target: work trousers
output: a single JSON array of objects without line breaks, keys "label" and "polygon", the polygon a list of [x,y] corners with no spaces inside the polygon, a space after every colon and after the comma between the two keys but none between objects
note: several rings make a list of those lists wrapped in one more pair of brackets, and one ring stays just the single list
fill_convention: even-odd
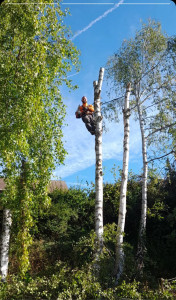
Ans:
[{"label": "work trousers", "polygon": [[93,115],[84,115],[83,117],[82,115],[82,120],[85,124],[86,127],[89,132],[93,135],[95,134],[95,124],[93,119]]}]

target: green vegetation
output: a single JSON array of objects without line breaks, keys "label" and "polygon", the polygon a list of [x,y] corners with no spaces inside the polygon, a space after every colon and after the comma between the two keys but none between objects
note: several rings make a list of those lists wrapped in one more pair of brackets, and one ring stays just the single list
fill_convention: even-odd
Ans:
[{"label": "green vegetation", "polygon": [[104,239],[104,251],[100,260],[100,270],[98,278],[94,268],[95,239],[94,228],[94,187],[84,190],[71,188],[67,191],[56,191],[51,194],[51,206],[38,219],[36,231],[31,232],[35,241],[30,248],[30,269],[22,282],[18,276],[18,272],[16,256],[15,231],[12,235],[12,250],[10,256],[10,264],[8,282],[0,285],[0,293],[1,299],[90,299],[169,299],[175,299],[176,293],[176,281],[162,280],[162,278],[171,279],[175,277],[175,251],[176,245],[175,232],[176,222],[175,205],[176,183],[176,167],[167,164],[165,179],[160,179],[154,171],[149,171],[148,208],[147,235],[147,244],[148,252],[145,258],[145,268],[143,278],[137,278],[135,258],[137,243],[137,235],[140,219],[140,204],[141,182],[140,177],[130,173],[128,188],[126,230],[124,247],[125,253],[125,270],[118,286],[114,285],[115,280],[114,276],[115,244],[117,223],[120,182],[104,185],[104,218],[105,222]]},{"label": "green vegetation", "polygon": [[41,5],[30,5],[31,1],[22,1],[23,5],[14,4],[19,2],[14,0],[12,5],[8,5],[6,0],[1,6],[0,13],[0,68],[1,72],[0,83],[0,137],[0,152],[1,174],[6,180],[6,188],[3,199],[3,206],[11,211],[12,217],[17,227],[17,237],[16,242],[18,250],[19,270],[23,278],[29,267],[29,254],[28,249],[32,242],[30,231],[35,224],[35,220],[40,212],[42,206],[48,206],[47,188],[51,175],[56,163],[59,164],[63,162],[66,153],[62,141],[62,130],[65,114],[65,108],[60,90],[60,86],[64,83],[70,88],[74,88],[66,75],[74,68],[78,68],[78,52],[69,38],[69,30],[62,24],[66,13],[61,10],[59,1],[54,10],[49,4],[53,1],[41,1]]}]

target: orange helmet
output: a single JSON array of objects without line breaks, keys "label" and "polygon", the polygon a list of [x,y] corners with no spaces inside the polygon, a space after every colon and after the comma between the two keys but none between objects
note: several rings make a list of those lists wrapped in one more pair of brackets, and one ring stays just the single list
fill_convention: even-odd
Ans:
[{"label": "orange helmet", "polygon": [[87,99],[84,95],[81,100],[82,100],[83,103],[86,103],[87,101]]}]

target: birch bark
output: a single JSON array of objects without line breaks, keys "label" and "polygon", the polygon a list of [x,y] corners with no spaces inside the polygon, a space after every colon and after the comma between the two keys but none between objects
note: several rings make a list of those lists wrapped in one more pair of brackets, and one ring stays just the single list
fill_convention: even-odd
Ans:
[{"label": "birch bark", "polygon": [[138,247],[137,254],[137,269],[139,273],[140,277],[141,276],[143,272],[144,262],[144,256],[146,249],[145,243],[146,229],[147,209],[147,184],[148,172],[147,151],[146,140],[144,128],[144,122],[142,114],[142,110],[139,98],[137,96],[137,106],[139,119],[141,135],[142,143],[142,150],[143,164],[142,185],[142,196],[141,215],[139,233]]},{"label": "birch bark", "polygon": [[119,211],[118,218],[117,236],[116,249],[116,261],[115,265],[116,283],[118,283],[118,281],[123,271],[124,263],[124,257],[123,242],[124,230],[125,226],[126,208],[126,200],[127,188],[128,176],[129,154],[129,135],[130,131],[129,122],[130,113],[129,104],[129,100],[131,88],[131,84],[128,84],[127,87],[125,97],[123,113],[124,127],[124,133],[123,154],[123,166],[122,177],[120,195]]},{"label": "birch bark", "polygon": [[94,84],[94,97],[95,119],[96,126],[95,139],[95,145],[96,163],[95,184],[95,191],[96,195],[95,204],[95,230],[97,238],[98,246],[100,253],[103,247],[103,180],[102,159],[102,122],[101,107],[101,103],[100,96],[104,73],[104,68],[100,68],[98,82],[94,80],[93,86]]},{"label": "birch bark", "polygon": [[3,212],[3,217],[2,232],[1,249],[1,271],[2,281],[5,281],[7,276],[8,270],[9,256],[9,252],[10,234],[10,229],[12,221],[10,209],[4,209]]}]

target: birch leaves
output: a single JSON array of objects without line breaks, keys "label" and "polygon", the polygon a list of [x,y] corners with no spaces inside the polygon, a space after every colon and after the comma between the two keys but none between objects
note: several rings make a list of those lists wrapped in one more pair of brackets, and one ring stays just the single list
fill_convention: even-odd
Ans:
[{"label": "birch leaves", "polygon": [[[74,88],[71,83],[67,78],[67,73],[74,69],[78,70],[78,52],[70,40],[68,35],[69,31],[63,23],[66,13],[62,11],[59,2],[54,6],[49,5],[52,1],[47,1],[47,5],[43,5],[45,1],[36,5],[31,5],[30,1],[26,0],[24,5],[15,5],[18,1],[14,0],[14,5],[2,5],[0,11],[0,67],[1,71],[0,84],[2,88],[0,90],[0,147],[1,175],[6,178],[7,186],[3,199],[3,207],[11,209],[12,218],[14,218],[13,210],[17,221],[19,255],[20,272],[23,278],[29,267],[29,256],[28,249],[31,242],[30,230],[35,222],[35,218],[45,205],[46,206],[50,203],[47,194],[47,186],[52,172],[55,167],[55,163],[59,164],[63,162],[65,155],[62,139],[62,130],[65,114],[65,108],[60,90],[60,86],[64,83],[70,88]],[[27,176],[24,177],[24,188],[19,194],[20,180],[23,169],[23,161],[26,161],[26,172]]]}]

